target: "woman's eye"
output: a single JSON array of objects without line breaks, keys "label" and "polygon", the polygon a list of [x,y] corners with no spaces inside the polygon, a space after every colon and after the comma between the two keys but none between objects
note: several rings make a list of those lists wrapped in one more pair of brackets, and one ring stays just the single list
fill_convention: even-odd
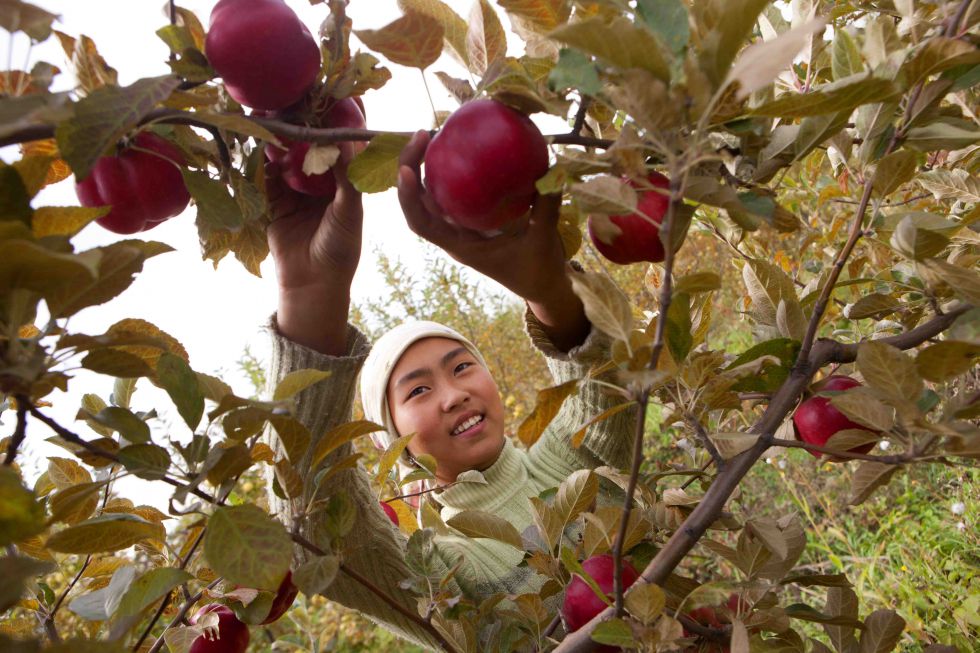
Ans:
[{"label": "woman's eye", "polygon": [[406,399],[410,399],[420,394],[426,388],[423,386],[416,386],[407,395]]},{"label": "woman's eye", "polygon": [[456,366],[455,371],[455,373],[458,373],[464,370],[473,364],[472,362],[463,362]]}]

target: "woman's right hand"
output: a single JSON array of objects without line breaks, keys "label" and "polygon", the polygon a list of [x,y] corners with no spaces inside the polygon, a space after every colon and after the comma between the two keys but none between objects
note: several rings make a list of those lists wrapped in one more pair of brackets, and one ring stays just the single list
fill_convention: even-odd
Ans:
[{"label": "woman's right hand", "polygon": [[283,181],[277,163],[269,162],[266,166],[266,187],[272,221],[267,230],[268,243],[276,266],[279,291],[278,326],[281,333],[291,340],[326,354],[341,355],[346,348],[346,328],[350,299],[350,285],[359,262],[362,238],[363,212],[361,195],[350,183],[346,175],[346,166],[353,154],[353,147],[347,143],[341,143],[341,155],[333,169],[337,184],[337,193],[330,203],[321,198],[302,194],[292,190]]}]

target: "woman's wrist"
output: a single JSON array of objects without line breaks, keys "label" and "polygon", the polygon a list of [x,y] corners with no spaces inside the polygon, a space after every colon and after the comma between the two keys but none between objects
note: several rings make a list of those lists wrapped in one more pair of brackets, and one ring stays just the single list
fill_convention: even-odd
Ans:
[{"label": "woman's wrist", "polygon": [[529,308],[555,346],[562,351],[567,351],[584,342],[592,326],[585,315],[584,306],[578,296],[574,293],[568,273],[574,270],[567,264],[561,276],[548,284],[542,284],[541,292],[525,298]]},{"label": "woman's wrist", "polygon": [[281,334],[291,341],[324,354],[338,356],[346,353],[347,341],[347,324],[350,305],[350,284],[318,284],[308,286],[285,288],[280,287],[277,315],[277,323]]}]

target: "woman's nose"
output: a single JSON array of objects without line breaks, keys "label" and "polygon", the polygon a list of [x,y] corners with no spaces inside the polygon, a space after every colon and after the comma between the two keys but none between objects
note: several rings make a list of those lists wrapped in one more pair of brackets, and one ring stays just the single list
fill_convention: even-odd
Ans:
[{"label": "woman's nose", "polygon": [[454,385],[450,385],[445,388],[442,398],[443,408],[447,412],[457,408],[460,404],[467,402],[471,394],[463,387]]}]

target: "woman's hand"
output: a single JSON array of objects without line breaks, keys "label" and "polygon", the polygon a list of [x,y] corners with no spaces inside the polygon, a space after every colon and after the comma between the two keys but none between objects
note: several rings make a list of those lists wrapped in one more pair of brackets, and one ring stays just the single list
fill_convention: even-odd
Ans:
[{"label": "woman's hand", "polygon": [[399,200],[411,230],[445,250],[451,257],[493,279],[527,301],[531,309],[559,348],[566,350],[580,343],[588,333],[589,327],[581,302],[573,292],[567,273],[568,267],[557,226],[560,214],[561,195],[538,196],[528,216],[508,225],[500,233],[490,235],[458,226],[446,220],[431,196],[426,193],[421,181],[420,167],[429,139],[427,132],[419,131],[401,153],[398,181]]},{"label": "woman's hand", "polygon": [[269,162],[266,167],[266,184],[273,221],[266,230],[270,251],[275,261],[279,288],[278,326],[281,333],[295,342],[328,354],[341,355],[346,348],[346,327],[350,301],[350,285],[359,262],[362,238],[363,211],[361,195],[350,183],[346,175],[346,166],[354,152],[351,144],[341,143],[341,157],[332,169],[337,183],[337,193],[330,203],[321,198],[297,193],[284,184],[277,164]]}]

